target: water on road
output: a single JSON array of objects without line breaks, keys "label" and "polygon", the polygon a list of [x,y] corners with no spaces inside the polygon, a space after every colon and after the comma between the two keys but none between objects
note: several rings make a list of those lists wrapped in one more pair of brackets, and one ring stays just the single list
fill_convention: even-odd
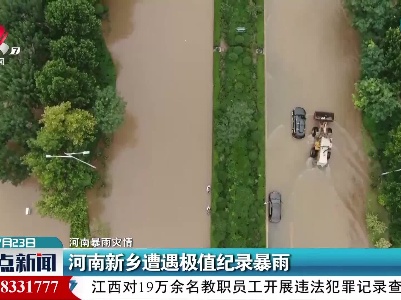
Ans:
[{"label": "water on road", "polygon": [[117,89],[127,103],[127,116],[123,126],[116,134],[109,161],[110,195],[91,204],[98,207],[100,218],[109,224],[112,237],[133,237],[135,247],[208,247],[210,227],[206,209],[210,200],[205,188],[211,181],[212,114],[212,82],[213,0],[111,0],[107,3],[109,7],[109,22],[106,26],[106,39],[118,69]]},{"label": "water on road", "polygon": [[[341,0],[266,0],[266,103],[267,113],[266,176],[267,192],[274,190],[281,191],[283,198],[283,210],[282,221],[277,224],[269,224],[268,237],[269,247],[369,247],[364,217],[366,193],[369,182],[366,156],[363,151],[360,113],[354,109],[351,97],[358,74],[358,41],[356,33],[350,27],[341,4]],[[333,130],[333,148],[329,167],[325,170],[315,169],[308,156],[314,139],[310,136],[302,140],[294,140],[291,135],[291,110],[296,106],[304,107],[308,113],[307,130],[311,130],[314,125],[313,114],[317,110],[335,112],[335,121],[331,126]]]},{"label": "water on road", "polygon": [[[65,247],[69,247],[69,225],[59,221],[49,218],[42,218],[37,212],[35,208],[35,203],[40,197],[39,187],[33,180],[29,180],[17,187],[13,186],[10,184],[0,184],[0,202],[1,206],[0,213],[0,236],[47,236],[58,237],[62,242]],[[31,215],[25,215],[25,210],[27,207],[32,209]]]}]

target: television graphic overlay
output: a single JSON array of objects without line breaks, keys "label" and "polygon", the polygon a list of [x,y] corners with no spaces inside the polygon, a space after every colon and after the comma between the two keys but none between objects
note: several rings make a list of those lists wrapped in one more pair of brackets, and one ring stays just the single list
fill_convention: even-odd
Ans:
[{"label": "television graphic overlay", "polygon": [[59,239],[51,237],[5,237],[0,236],[0,300],[5,299],[9,300],[16,299],[22,299],[26,300],[35,299],[39,299],[43,300],[50,299],[54,300],[61,299],[79,299],[71,292],[70,283],[71,277],[67,277],[63,276],[63,246]]},{"label": "television graphic overlay", "polygon": [[[19,48],[21,47],[11,47],[7,44],[5,42],[8,36],[8,33],[5,27],[6,26],[0,25],[0,51],[3,55],[3,56],[7,54],[14,56],[19,54],[21,49]],[[2,57],[2,59],[0,63],[2,65],[4,65],[4,57]]]}]

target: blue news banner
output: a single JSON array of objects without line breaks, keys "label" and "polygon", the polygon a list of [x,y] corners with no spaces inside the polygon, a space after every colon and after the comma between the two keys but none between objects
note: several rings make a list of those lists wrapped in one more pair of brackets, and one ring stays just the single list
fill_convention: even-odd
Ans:
[{"label": "blue news banner", "polygon": [[[272,299],[337,299],[354,299],[355,296],[374,299],[401,299],[401,249],[145,249],[109,248],[62,249],[57,239],[6,237],[0,237],[0,266],[1,276],[61,276],[69,281],[69,290],[75,298],[60,298],[54,294],[53,299],[228,299],[266,299],[267,295]],[[48,299],[43,297],[30,299]]]}]

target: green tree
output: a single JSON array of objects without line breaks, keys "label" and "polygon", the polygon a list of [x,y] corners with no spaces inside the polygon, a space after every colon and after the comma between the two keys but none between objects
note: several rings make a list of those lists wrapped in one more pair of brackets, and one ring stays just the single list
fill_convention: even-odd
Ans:
[{"label": "green tree", "polygon": [[[42,0],[35,1],[15,0],[1,0],[0,5],[0,16],[1,24],[4,25],[9,33],[7,40],[7,45],[21,47],[21,52],[16,58],[23,64],[24,60],[28,59],[41,66],[42,66],[48,57],[48,39],[44,33],[46,30],[44,19],[44,4]],[[8,55],[5,59],[11,59]]]},{"label": "green tree", "polygon": [[16,186],[22,182],[29,177],[29,171],[28,167],[22,164],[21,159],[26,152],[22,149],[21,151],[17,151],[8,145],[1,147],[0,150],[0,163],[2,167],[0,169],[0,179],[2,183],[6,182],[10,182],[12,184]]},{"label": "green tree", "polygon": [[390,81],[395,82],[401,82],[401,50],[400,52],[401,46],[401,33],[399,28],[394,29],[390,28],[386,33],[385,37],[383,40],[383,48],[385,57],[386,67],[386,76]]},{"label": "green tree", "polygon": [[96,119],[87,111],[79,109],[72,109],[70,101],[60,104],[60,105],[46,108],[43,117],[39,122],[44,125],[38,133],[36,138],[29,141],[31,152],[24,157],[24,161],[30,168],[42,187],[44,191],[61,193],[61,195],[72,195],[93,186],[97,177],[92,168],[73,159],[63,159],[57,158],[49,159],[44,156],[47,154],[60,155],[66,152],[80,152],[87,149],[95,139]]},{"label": "green tree", "polygon": [[0,178],[2,182],[8,181],[15,185],[20,183],[29,176],[29,169],[21,162],[21,157],[25,155],[29,149],[26,141],[35,136],[38,125],[34,115],[34,109],[39,107],[40,102],[37,93],[34,75],[47,58],[47,40],[43,34],[44,24],[44,14],[43,1],[7,0],[0,0],[0,20],[9,33],[7,40],[7,45],[22,47],[19,56],[5,56],[6,64],[1,67],[0,82],[0,104],[2,108],[0,112]]},{"label": "green tree", "polygon": [[[27,21],[33,23],[35,23],[39,21],[43,21],[44,17],[44,1],[42,0],[29,1],[23,0],[0,0],[0,16],[1,24],[5,26],[7,29],[11,29],[15,23],[18,23],[22,21]],[[41,26],[41,23],[36,24]]]},{"label": "green tree", "polygon": [[49,2],[45,11],[45,17],[51,33],[53,37],[58,38],[66,35],[75,37],[76,38],[95,38],[100,36],[101,32],[101,21],[97,18],[93,1],[83,0],[70,0],[68,1],[60,0]]},{"label": "green tree", "polygon": [[37,178],[42,190],[42,197],[37,204],[40,215],[52,217],[70,223],[72,236],[89,237],[88,206],[86,198],[86,191],[94,186],[99,177],[94,169],[76,160],[69,158],[46,158],[46,154],[62,154],[66,152],[80,152],[87,149],[95,141],[96,119],[87,111],[79,109],[72,109],[69,101],[56,106],[47,107],[40,122],[43,126],[36,138],[29,141],[30,151],[23,159],[24,163],[28,165],[33,175]]},{"label": "green tree", "polygon": [[401,183],[397,181],[389,175],[386,176],[390,176],[385,180],[382,183],[380,187],[380,194],[385,204],[386,209],[388,209],[390,213],[395,211],[399,211],[401,208]]},{"label": "green tree", "polygon": [[69,67],[63,59],[48,61],[43,69],[36,74],[36,85],[38,89],[41,101],[44,106],[52,105],[56,105],[62,102],[69,101],[72,103],[73,107],[81,108],[85,108],[89,107],[95,97],[96,93],[95,79],[90,75],[84,72],[80,72],[77,68]]},{"label": "green tree", "polygon": [[12,59],[3,66],[1,66],[0,87],[0,100],[3,104],[7,103],[10,105],[26,106],[32,108],[39,108],[41,104],[37,92],[35,78],[35,73],[37,68],[31,59],[22,60]]},{"label": "green tree", "polygon": [[27,60],[32,60],[37,68],[39,68],[45,63],[49,56],[48,45],[48,40],[44,33],[33,23],[26,21],[14,23],[12,28],[9,30],[9,34],[7,38],[7,44],[10,46],[17,46],[21,48],[19,55],[14,57],[8,55],[6,58],[7,61],[12,60],[18,60],[22,64]]},{"label": "green tree", "polygon": [[93,72],[98,65],[97,56],[97,50],[95,45],[92,41],[87,39],[83,39],[79,41],[75,40],[73,36],[64,36],[59,39],[51,42],[50,43],[51,54],[53,59],[62,59],[71,67],[75,67],[80,70],[87,72]]},{"label": "green tree", "polygon": [[122,125],[124,118],[126,104],[121,97],[118,96],[115,89],[111,85],[102,90],[98,90],[97,97],[95,101],[94,110],[94,115],[97,121],[98,126],[101,132],[105,134],[111,134],[116,131],[118,127]]},{"label": "green tree", "polygon": [[379,37],[384,36],[385,31],[390,27],[398,24],[397,13],[398,8],[394,5],[394,1],[388,0],[345,0],[345,6],[351,14],[353,26],[367,39],[373,39],[375,40]]},{"label": "green tree", "polygon": [[396,129],[391,131],[390,133],[390,137],[389,141],[386,145],[384,153],[386,158],[389,163],[389,165],[398,168],[400,167],[401,157],[401,123]]},{"label": "green tree", "polygon": [[384,233],[387,229],[387,227],[384,222],[380,221],[377,214],[368,214],[366,218],[367,225],[369,230],[375,235],[380,235]]},{"label": "green tree", "polygon": [[64,102],[59,105],[50,107],[46,107],[42,118],[39,123],[44,125],[43,127],[39,132],[36,139],[33,144],[46,152],[59,151],[63,150],[72,151],[77,147],[88,146],[87,142],[92,143],[95,139],[95,131],[96,121],[94,117],[87,111],[79,109],[72,109],[72,106],[70,102]]},{"label": "green tree", "polygon": [[15,185],[17,185],[26,179],[29,175],[29,171],[26,165],[22,164],[21,157],[27,153],[29,149],[26,141],[30,138],[34,136],[37,128],[37,123],[35,120],[31,110],[27,107],[23,105],[19,106],[15,105],[4,106],[3,102],[3,107],[0,111],[0,180],[3,182],[10,182]]},{"label": "green tree", "polygon": [[73,223],[81,220],[87,217],[87,202],[86,198],[85,193],[81,191],[72,197],[70,195],[62,193],[57,193],[45,192],[40,199],[37,204],[38,211],[42,216],[46,216],[60,220],[69,223]]},{"label": "green tree", "polygon": [[375,44],[373,40],[370,40],[362,43],[361,52],[361,76],[363,79],[372,78],[380,78],[383,74],[386,67],[386,63],[383,50]]},{"label": "green tree", "polygon": [[378,123],[386,120],[395,115],[400,114],[401,106],[398,96],[399,92],[395,85],[388,83],[383,80],[375,78],[361,80],[356,86],[356,94],[354,94],[353,99],[355,106],[365,113],[369,117],[374,121]]},{"label": "green tree", "polygon": [[25,155],[29,149],[26,141],[35,136],[38,127],[38,123],[35,118],[32,108],[36,106],[36,102],[34,81],[32,77],[34,68],[30,61],[26,61],[27,64],[22,64],[17,60],[12,60],[2,68],[2,73],[0,77],[0,104],[2,108],[0,111],[0,179],[3,182],[9,181],[16,186],[28,177],[29,172],[26,166],[21,163],[21,156]]}]

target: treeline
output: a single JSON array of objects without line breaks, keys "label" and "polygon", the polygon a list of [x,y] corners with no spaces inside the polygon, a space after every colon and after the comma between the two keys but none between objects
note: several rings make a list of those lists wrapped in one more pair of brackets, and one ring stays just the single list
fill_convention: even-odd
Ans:
[{"label": "treeline", "polygon": [[75,152],[90,151],[91,155],[79,157],[87,161],[96,160],[101,148],[123,121],[125,104],[116,92],[114,65],[103,40],[101,22],[105,9],[97,0],[37,0],[33,1],[19,0],[0,0],[0,20],[9,33],[6,43],[10,46],[22,47],[18,56],[5,55],[5,64],[0,71],[0,99],[2,106],[0,113],[0,177],[2,181],[17,185],[32,175],[38,180],[41,186],[42,195],[37,207],[40,213],[72,224],[70,236],[77,237],[89,237],[88,205],[85,193],[94,186],[99,178],[99,174],[93,169],[72,159],[49,159],[44,155],[61,155]]},{"label": "treeline", "polygon": [[264,134],[265,130],[264,109],[264,88],[263,65],[261,74],[257,69],[258,57],[256,53],[258,42],[263,45],[263,41],[257,41],[258,31],[263,31],[263,22],[258,22],[259,18],[263,18],[263,1],[256,2],[252,0],[215,0],[215,31],[214,42],[216,47],[222,46],[222,52],[216,51],[214,55],[214,127],[213,160],[212,207],[212,224],[211,247],[266,247],[266,221],[264,201],[265,191]]},{"label": "treeline", "polygon": [[[377,151],[371,154],[373,158],[379,161],[383,171],[392,171],[401,169],[401,104],[400,100],[401,92],[401,35],[400,28],[401,6],[399,1],[383,0],[346,0],[345,4],[351,16],[354,27],[360,32],[361,40],[361,77],[356,86],[354,97],[355,106],[362,111],[365,127],[369,132]],[[389,229],[390,241],[393,247],[401,247],[401,172],[394,172],[384,176],[379,175],[373,178],[373,185],[378,188],[379,195],[378,200],[388,211],[390,220]]]}]

